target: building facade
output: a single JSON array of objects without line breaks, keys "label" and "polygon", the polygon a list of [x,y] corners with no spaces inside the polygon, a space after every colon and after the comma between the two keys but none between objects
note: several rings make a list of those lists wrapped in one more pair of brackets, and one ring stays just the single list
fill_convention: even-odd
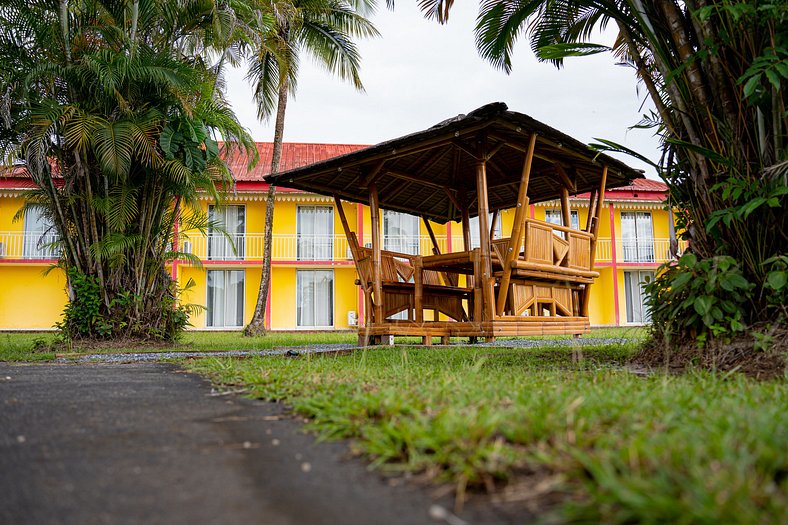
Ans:
[{"label": "building facade", "polygon": [[[357,276],[333,198],[282,189],[276,194],[270,295],[266,315],[266,326],[274,330],[338,330],[352,328],[364,319],[364,300],[355,281]],[[177,249],[194,254],[203,262],[200,268],[183,261],[174,261],[169,269],[181,285],[191,280],[195,285],[182,297],[185,301],[206,306],[205,311],[190,320],[195,330],[239,330],[248,322],[254,309],[261,276],[267,185],[264,180],[270,161],[271,143],[259,143],[260,161],[256,169],[246,173],[245,159],[236,159],[230,164],[237,182],[221,207],[205,198],[203,208],[220,228],[202,233],[182,231],[176,234]],[[640,178],[629,187],[610,190],[605,195],[606,212],[602,214],[596,251],[596,269],[601,273],[592,288],[590,310],[591,325],[636,325],[648,322],[642,285],[671,254],[672,214],[665,207],[666,188],[662,183]],[[0,330],[22,330],[49,329],[58,321],[66,301],[65,277],[59,269],[49,271],[57,259],[56,236],[37,211],[29,210],[21,219],[13,220],[24,203],[23,192],[30,187],[30,181],[19,175],[0,178]],[[430,254],[433,246],[425,226],[418,217],[385,210],[381,217],[384,249],[413,254]],[[281,170],[291,169],[357,150],[365,146],[291,143],[284,146]],[[432,225],[442,253],[463,249],[462,231],[459,224]],[[371,231],[369,208],[360,204],[342,203],[346,216],[354,225],[362,245],[369,242],[364,233]],[[560,203],[556,202],[531,204],[529,212],[532,218],[561,223]],[[572,227],[585,227],[588,216],[588,195],[570,197]],[[509,236],[514,216],[513,210],[502,210],[495,227],[494,237]]]}]

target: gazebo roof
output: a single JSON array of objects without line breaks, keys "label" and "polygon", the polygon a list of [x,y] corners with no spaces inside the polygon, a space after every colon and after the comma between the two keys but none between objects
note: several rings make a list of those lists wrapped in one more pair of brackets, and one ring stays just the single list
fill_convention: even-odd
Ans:
[{"label": "gazebo roof", "polygon": [[608,167],[607,188],[629,185],[633,179],[644,177],[642,173],[611,157],[593,152],[583,143],[524,114],[511,111],[501,102],[483,106],[466,115],[460,115],[427,129],[328,160],[268,177],[268,181],[277,185],[327,195],[335,195],[345,200],[369,204],[368,185],[374,181],[382,208],[424,216],[438,223],[461,219],[463,207],[468,207],[471,217],[478,214],[476,195],[476,170],[480,158],[485,159],[489,206],[491,211],[510,208],[516,205],[521,174],[531,133],[538,134],[528,190],[530,203],[559,198],[562,185],[568,186],[571,193],[583,193],[598,188],[604,166]]}]

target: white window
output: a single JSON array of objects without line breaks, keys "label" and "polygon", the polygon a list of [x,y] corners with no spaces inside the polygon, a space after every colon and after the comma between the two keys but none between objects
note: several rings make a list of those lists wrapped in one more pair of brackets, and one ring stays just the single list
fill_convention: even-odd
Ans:
[{"label": "white window", "polygon": [[24,232],[23,257],[31,259],[52,259],[59,257],[59,250],[55,244],[59,238],[52,223],[45,213],[45,207],[38,205],[26,207],[24,215]]},{"label": "white window", "polygon": [[[555,209],[548,209],[545,213],[545,221],[549,223],[559,225],[563,225],[563,216],[561,210]],[[579,221],[579,215],[577,210],[570,210],[570,227],[573,229],[580,230]]]},{"label": "white window", "polygon": [[383,246],[384,250],[415,255],[419,255],[419,241],[420,237],[419,218],[413,215],[385,210],[384,211],[384,241]]},{"label": "white window", "polygon": [[[470,218],[469,223],[471,245],[471,249],[480,247],[479,230],[479,217],[478,216]],[[492,238],[494,239],[502,237],[501,218],[499,213],[499,217],[494,229]],[[488,213],[488,226],[492,223],[493,213]]]},{"label": "white window", "polygon": [[650,271],[624,271],[625,286],[626,306],[627,323],[647,323],[651,321],[650,313],[645,305],[645,294],[644,287],[647,282],[651,282],[654,278],[654,273]]},{"label": "white window", "polygon": [[334,223],[333,208],[329,206],[297,206],[297,260],[333,260]]},{"label": "white window", "polygon": [[332,327],[334,304],[333,298],[334,290],[334,275],[333,270],[297,270],[297,327]]},{"label": "white window", "polygon": [[653,231],[651,213],[645,212],[621,212],[622,236],[623,258],[624,262],[655,262],[654,252]]},{"label": "white window", "polygon": [[216,206],[210,205],[209,210],[208,249],[207,256],[208,260],[243,260],[245,251],[245,207],[241,205]]},{"label": "white window", "polygon": [[207,327],[223,327],[232,328],[242,326],[244,317],[244,294],[245,274],[244,270],[208,270],[207,275]]}]

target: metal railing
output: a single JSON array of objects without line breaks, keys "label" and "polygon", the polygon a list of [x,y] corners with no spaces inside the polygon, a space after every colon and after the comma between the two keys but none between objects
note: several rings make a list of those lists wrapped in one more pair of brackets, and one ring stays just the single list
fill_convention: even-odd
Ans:
[{"label": "metal railing", "polygon": [[57,243],[59,239],[58,235],[54,233],[40,234],[42,233],[9,232],[0,232],[0,258],[11,259],[46,260],[56,259],[60,256],[61,250]]},{"label": "metal railing", "polygon": [[[262,261],[264,234],[239,234],[226,236],[221,234],[202,235],[181,233],[179,237],[179,249],[206,261]],[[352,257],[346,238],[342,235],[316,235],[274,234],[272,249],[272,260],[278,262],[301,261],[351,261]],[[60,254],[57,233],[48,233],[43,236],[39,233],[11,232],[0,232],[0,259],[45,260],[57,259]],[[652,240],[632,241],[616,240],[617,263],[648,263],[661,264],[670,259],[670,239],[661,238]],[[384,246],[393,251],[426,255],[432,254],[432,242],[429,236],[411,237],[384,237]],[[612,243],[610,238],[599,238],[596,247],[596,262],[612,262]],[[449,244],[447,236],[436,236],[441,253],[447,253]],[[451,236],[452,251],[463,250],[462,236]],[[679,241],[679,255],[688,247],[686,241]]]},{"label": "metal railing", "polygon": [[[664,238],[632,241],[626,240],[616,240],[616,263],[648,263],[661,264],[671,259],[671,240]],[[597,240],[596,251],[596,262],[612,262],[612,243],[610,238],[601,238]],[[678,252],[680,256],[687,248],[687,241],[678,241]]]}]

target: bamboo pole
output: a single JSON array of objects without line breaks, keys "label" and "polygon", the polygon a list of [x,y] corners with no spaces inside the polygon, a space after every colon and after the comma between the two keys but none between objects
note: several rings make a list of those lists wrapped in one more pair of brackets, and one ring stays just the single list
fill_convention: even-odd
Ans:
[{"label": "bamboo pole", "polygon": [[494,317],[494,299],[491,257],[491,250],[488,219],[489,210],[486,173],[486,164],[485,160],[479,160],[476,165],[477,203],[479,226],[481,262],[480,267],[481,272],[479,284],[482,290],[482,319],[491,321]]},{"label": "bamboo pole", "polygon": [[597,191],[595,187],[590,193],[588,208],[587,222],[586,224],[585,231],[589,233],[591,232],[593,219],[594,205]]},{"label": "bamboo pole", "polygon": [[[590,244],[590,270],[594,269],[596,250],[596,246],[599,227],[599,218],[604,202],[604,196],[605,192],[608,167],[604,165],[600,183],[597,202],[594,212],[594,217],[591,222],[592,232],[592,236]],[[590,284],[586,284],[580,311],[582,317],[588,317],[588,311],[590,300]],[[616,274],[612,278],[617,279]]]},{"label": "bamboo pole", "polygon": [[513,261],[519,254],[523,244],[525,223],[527,217],[528,201],[527,193],[537,137],[533,132],[530,138],[528,150],[523,166],[514,220],[508,249],[503,262],[502,260],[503,271],[496,308],[497,315],[503,315],[508,293]]},{"label": "bamboo pole", "polygon": [[491,240],[494,239],[494,234],[500,214],[500,210],[496,210],[493,214],[490,226],[490,231],[489,236]]},{"label": "bamboo pole", "polygon": [[565,227],[571,228],[571,214],[569,198],[569,190],[566,186],[562,186],[561,191],[561,205],[563,221]]},{"label": "bamboo pole", "polygon": [[378,193],[376,185],[374,182],[369,185],[369,198],[371,214],[372,248],[373,293],[374,323],[383,323],[382,277],[381,262],[381,248]]},{"label": "bamboo pole", "polygon": [[468,251],[472,250],[471,242],[470,227],[470,219],[467,201],[463,198],[463,205],[461,208],[462,215],[461,220],[462,224],[463,236],[464,251]]},{"label": "bamboo pole", "polygon": [[417,255],[414,259],[414,299],[415,321],[420,324],[424,322],[423,303],[423,270],[422,257]]},{"label": "bamboo pole", "polygon": [[360,276],[361,275],[358,266],[358,262],[360,259],[360,255],[357,251],[358,246],[356,242],[353,242],[353,233],[349,226],[341,201],[338,196],[334,195],[335,204],[340,218],[344,233],[348,242],[355,263]]},{"label": "bamboo pole", "polygon": [[431,240],[433,246],[432,251],[434,255],[440,255],[441,253],[437,240],[431,225],[426,217],[422,216],[423,222]]}]

